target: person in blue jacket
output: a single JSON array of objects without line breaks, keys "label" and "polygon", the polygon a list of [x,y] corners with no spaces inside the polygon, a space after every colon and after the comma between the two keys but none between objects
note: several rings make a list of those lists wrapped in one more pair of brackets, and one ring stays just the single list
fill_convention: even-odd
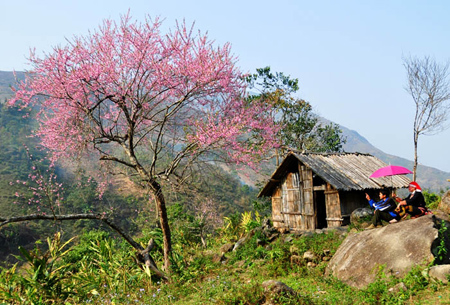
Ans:
[{"label": "person in blue jacket", "polygon": [[371,229],[377,227],[382,227],[382,219],[388,222],[399,217],[395,211],[397,206],[396,202],[389,196],[389,190],[380,190],[379,195],[380,201],[376,202],[366,193],[366,198],[368,201],[370,206],[375,209],[374,214],[372,218],[372,224],[366,229]]}]

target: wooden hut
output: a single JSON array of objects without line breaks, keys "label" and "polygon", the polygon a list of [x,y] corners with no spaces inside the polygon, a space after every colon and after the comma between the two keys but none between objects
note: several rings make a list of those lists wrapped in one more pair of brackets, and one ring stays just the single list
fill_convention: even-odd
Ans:
[{"label": "wooden hut", "polygon": [[378,191],[384,188],[395,189],[407,187],[410,182],[409,178],[405,176],[396,176],[377,178],[368,178],[377,169],[388,165],[371,155],[359,153],[289,153],[272,175],[257,197],[270,196],[272,200],[272,218],[275,228],[285,228],[292,231],[341,226],[349,223],[350,214],[357,208],[369,207],[365,196],[366,192],[375,200],[379,200]]}]

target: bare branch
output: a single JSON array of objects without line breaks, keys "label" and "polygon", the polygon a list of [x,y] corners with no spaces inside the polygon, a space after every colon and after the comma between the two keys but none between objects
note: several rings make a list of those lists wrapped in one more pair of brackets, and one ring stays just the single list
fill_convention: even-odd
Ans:
[{"label": "bare branch", "polygon": [[138,243],[128,234],[119,227],[110,219],[106,215],[100,214],[93,214],[83,213],[81,214],[53,215],[49,215],[35,214],[28,215],[18,216],[7,218],[0,217],[0,228],[8,224],[13,223],[35,220],[49,220],[53,221],[76,220],[85,219],[100,220],[114,230],[126,240],[138,253],[142,258],[142,262],[147,266],[158,276],[166,280],[168,279],[165,274],[157,268],[155,263],[153,259],[148,252],[154,247],[154,242],[151,238],[148,245],[145,249]]},{"label": "bare branch", "polygon": [[419,135],[432,135],[442,131],[448,128],[447,121],[450,110],[450,99],[449,62],[442,65],[429,57],[422,58],[403,58],[403,64],[407,73],[408,82],[405,89],[411,96],[415,104],[414,133],[414,157],[413,180],[416,180],[416,171],[418,162],[417,157],[417,146]]}]

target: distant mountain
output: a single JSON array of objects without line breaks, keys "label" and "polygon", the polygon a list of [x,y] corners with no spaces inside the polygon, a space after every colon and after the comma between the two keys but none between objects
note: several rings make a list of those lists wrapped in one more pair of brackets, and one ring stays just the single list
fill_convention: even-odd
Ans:
[{"label": "distant mountain", "polygon": [[[12,93],[11,86],[16,83],[15,82],[15,77],[13,72],[9,71],[0,71],[0,103],[4,103],[6,99],[11,97]],[[18,79],[23,79],[24,77],[24,72],[16,72],[16,75]]]},{"label": "distant mountain", "polygon": [[[371,154],[388,164],[399,165],[412,169],[413,165],[413,161],[385,153],[371,144],[362,136],[355,131],[340,125],[344,135],[347,139],[347,142],[344,146],[344,150],[348,152],[358,152]],[[446,180],[450,178],[450,173],[446,172],[430,167],[419,165],[418,170],[418,183],[424,188],[434,191],[438,191],[449,188],[450,183]],[[0,103],[2,103],[11,96],[12,92],[10,88],[15,82],[14,74],[10,71],[0,71]],[[258,177],[252,176],[241,177],[242,181],[250,185],[254,185],[256,181],[260,181],[262,175],[257,175]],[[24,72],[17,72],[17,77],[21,80],[24,76]],[[265,169],[270,173],[275,169],[275,165],[273,165],[273,169]],[[330,121],[322,119],[326,123]],[[266,176],[264,173],[262,177]]]},{"label": "distant mountain", "polygon": [[[388,164],[403,166],[412,170],[413,166],[413,161],[385,153],[379,149],[375,147],[366,139],[357,132],[349,129],[343,126],[340,126],[344,136],[347,138],[347,142],[344,146],[344,150],[347,152],[355,152],[368,153],[375,156],[381,160]],[[422,165],[419,165],[417,170],[418,172],[418,177],[417,181],[421,187],[436,192],[450,188],[450,183],[446,180],[450,178],[450,173],[442,171],[438,169]]]}]

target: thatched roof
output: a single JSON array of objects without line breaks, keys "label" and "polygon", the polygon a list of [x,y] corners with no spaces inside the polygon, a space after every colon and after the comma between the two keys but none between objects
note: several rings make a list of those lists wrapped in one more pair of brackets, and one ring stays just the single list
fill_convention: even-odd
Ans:
[{"label": "thatched roof", "polygon": [[271,196],[274,189],[287,174],[292,171],[293,166],[297,166],[298,161],[312,169],[313,173],[332,185],[335,189],[344,191],[377,189],[388,188],[406,188],[411,181],[408,177],[402,175],[378,178],[369,178],[370,175],[381,167],[387,166],[387,164],[375,157],[369,154],[355,153],[304,153],[298,154],[290,152],[273,174],[258,196]]}]

